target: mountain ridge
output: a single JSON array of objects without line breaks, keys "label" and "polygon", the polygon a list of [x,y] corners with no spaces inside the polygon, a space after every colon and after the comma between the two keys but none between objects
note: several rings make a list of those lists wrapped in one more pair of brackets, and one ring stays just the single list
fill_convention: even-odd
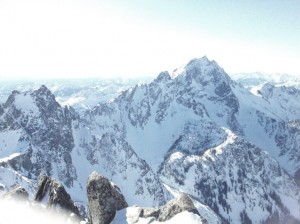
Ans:
[{"label": "mountain ridge", "polygon": [[[119,185],[129,205],[149,206],[162,205],[172,197],[171,188],[180,190],[193,196],[201,205],[208,206],[225,223],[267,222],[272,219],[282,223],[290,214],[299,220],[299,177],[300,116],[293,112],[298,108],[298,93],[283,88],[275,90],[287,94],[278,101],[264,91],[259,95],[255,95],[234,81],[215,62],[203,57],[192,61],[171,74],[164,72],[148,84],[136,85],[122,92],[111,100],[101,101],[91,109],[79,110],[70,106],[62,107],[51,92],[45,85],[36,90],[23,93],[16,91],[11,94],[6,102],[0,106],[0,140],[1,154],[0,166],[4,171],[0,175],[0,181],[7,189],[13,181],[5,180],[15,172],[31,185],[35,182],[39,173],[44,172],[62,181],[67,187],[70,194],[79,205],[86,206],[87,202],[83,199],[86,177],[95,169]],[[281,104],[287,96],[292,103]],[[240,203],[240,207],[231,205],[235,202]],[[9,142],[7,136],[14,136]]]}]

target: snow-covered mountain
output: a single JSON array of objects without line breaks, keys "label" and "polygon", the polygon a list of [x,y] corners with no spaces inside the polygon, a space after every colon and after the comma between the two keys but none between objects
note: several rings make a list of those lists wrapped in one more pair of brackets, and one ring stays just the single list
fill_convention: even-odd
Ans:
[{"label": "snow-covered mountain", "polygon": [[0,80],[0,103],[4,103],[13,90],[23,91],[21,92],[28,91],[38,89],[41,85],[45,85],[55,96],[57,101],[63,106],[70,106],[75,107],[77,111],[82,110],[90,109],[97,105],[100,101],[108,101],[114,98],[119,95],[122,91],[126,90],[140,83],[146,83],[151,81],[152,79],[148,77],[142,77],[140,78],[132,78],[128,79],[120,78],[92,78],[84,79],[50,80]]},{"label": "snow-covered mountain", "polygon": [[270,74],[258,72],[253,72],[255,73],[242,73],[232,74],[230,75],[232,79],[246,87],[249,88],[267,83],[270,83],[277,86],[292,86],[297,88],[300,89],[300,77],[296,75],[284,74],[280,73]]},{"label": "snow-covered mountain", "polygon": [[[40,173],[45,173],[58,179],[64,183],[69,189],[75,200],[86,205],[85,188],[86,177],[94,170],[98,170],[113,181],[118,183],[121,187],[128,188],[123,194],[129,198],[128,202],[140,203],[143,205],[150,205],[161,204],[165,202],[165,198],[162,186],[157,177],[151,170],[146,162],[139,158],[123,137],[122,125],[111,122],[111,130],[108,129],[101,133],[97,124],[93,127],[94,121],[92,117],[88,120],[79,117],[76,113],[73,108],[61,107],[56,101],[54,96],[46,86],[41,86],[38,90],[22,93],[15,91],[11,94],[6,103],[1,108],[1,151],[2,163],[10,169],[18,170],[24,179],[35,181]],[[87,118],[93,114],[87,113]],[[6,178],[2,178],[4,182]]]},{"label": "snow-covered mountain", "polygon": [[[5,190],[17,183],[30,190],[36,181],[39,173],[46,173],[63,182],[75,202],[83,207],[87,205],[85,189],[87,177],[94,169],[117,184],[124,195],[129,205],[150,206],[161,205],[180,192],[185,192],[192,198],[200,214],[210,223],[300,223],[300,137],[299,90],[292,87],[280,87],[268,84],[254,93],[231,79],[216,62],[203,58],[191,60],[187,65],[177,69],[171,74],[163,72],[154,80],[147,84],[137,85],[112,96],[100,98],[96,104],[85,107],[73,107],[60,101],[57,95],[46,86],[42,86],[37,89],[12,92],[0,108],[0,182]],[[95,98],[92,90],[86,89],[86,102]],[[67,97],[73,97],[75,92]]]}]

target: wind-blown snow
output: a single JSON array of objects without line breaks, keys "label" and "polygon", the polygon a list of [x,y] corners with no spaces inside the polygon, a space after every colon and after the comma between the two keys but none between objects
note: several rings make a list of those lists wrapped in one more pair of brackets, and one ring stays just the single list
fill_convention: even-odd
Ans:
[{"label": "wind-blown snow", "polygon": [[[8,200],[0,199],[0,209],[1,213],[0,222],[2,224],[15,224],[19,223],[28,224],[42,224],[40,223],[47,224],[76,224],[72,220],[72,216],[69,214],[65,214],[61,213],[53,212],[44,208],[39,205],[32,203],[20,201],[12,201]],[[87,223],[82,221],[81,224]]]}]

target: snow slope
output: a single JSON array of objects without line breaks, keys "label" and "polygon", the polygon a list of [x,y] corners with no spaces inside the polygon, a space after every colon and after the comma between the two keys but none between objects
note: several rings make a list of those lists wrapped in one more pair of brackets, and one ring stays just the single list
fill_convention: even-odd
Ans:
[{"label": "snow slope", "polygon": [[161,224],[159,223],[166,224],[180,224],[184,223],[195,224],[201,224],[203,223],[198,215],[196,215],[193,213],[185,211],[178,214],[169,220],[164,222],[154,221],[153,222],[153,218],[138,218],[139,213],[138,215],[139,208],[137,207],[131,207],[124,209],[117,212],[116,216],[112,222],[112,224]]}]

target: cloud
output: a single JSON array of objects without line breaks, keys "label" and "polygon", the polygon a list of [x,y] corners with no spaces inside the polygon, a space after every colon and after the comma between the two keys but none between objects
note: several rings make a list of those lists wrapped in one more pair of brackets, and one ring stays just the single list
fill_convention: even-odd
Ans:
[{"label": "cloud", "polygon": [[0,199],[0,211],[1,215],[0,220],[0,224],[14,224],[18,223],[31,224],[54,224],[52,223],[59,224],[72,224],[71,219],[69,215],[60,213],[52,212],[36,204],[28,202],[19,202],[8,200]]}]

